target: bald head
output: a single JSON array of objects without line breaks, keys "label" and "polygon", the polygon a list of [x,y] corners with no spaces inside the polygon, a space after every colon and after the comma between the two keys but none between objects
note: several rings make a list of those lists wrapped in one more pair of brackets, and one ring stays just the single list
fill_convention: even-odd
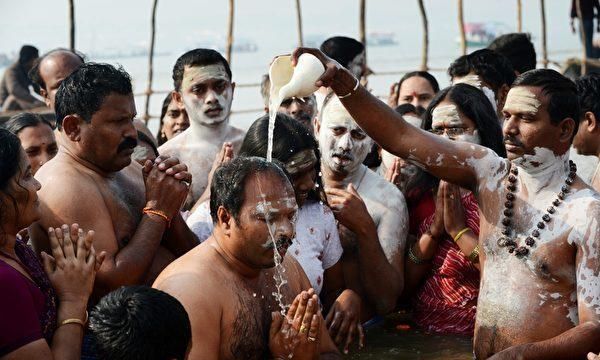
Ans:
[{"label": "bald head", "polygon": [[37,65],[37,70],[38,84],[41,90],[41,95],[44,96],[47,106],[54,110],[55,96],[59,86],[65,78],[81,66],[84,62],[81,56],[69,50],[63,49],[51,51],[42,57]]}]

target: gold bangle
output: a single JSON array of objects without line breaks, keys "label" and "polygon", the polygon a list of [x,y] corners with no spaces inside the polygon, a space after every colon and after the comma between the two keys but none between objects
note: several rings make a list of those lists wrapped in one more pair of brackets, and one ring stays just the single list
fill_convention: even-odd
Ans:
[{"label": "gold bangle", "polygon": [[166,221],[167,225],[167,228],[170,227],[171,220],[165,212],[158,210],[153,209],[150,207],[144,207],[142,212],[144,213],[142,214],[149,214],[156,215],[162,218]]},{"label": "gold bangle", "polygon": [[59,326],[61,326],[69,324],[76,324],[80,325],[85,328],[86,325],[88,321],[88,312],[86,309],[85,316],[85,320],[83,321],[79,319],[75,318],[71,318],[63,320],[60,324]]},{"label": "gold bangle", "polygon": [[356,80],[356,84],[352,90],[348,93],[344,95],[340,96],[338,96],[338,99],[342,99],[348,97],[354,93],[358,88],[360,84],[360,82],[358,78]]},{"label": "gold bangle", "polygon": [[470,227],[465,227],[465,228],[458,232],[456,236],[453,239],[453,240],[455,243],[460,239],[463,234],[472,229],[468,228]]},{"label": "gold bangle", "polygon": [[478,261],[479,255],[479,245],[476,245],[472,252],[467,256],[467,259],[472,262],[475,263]]}]

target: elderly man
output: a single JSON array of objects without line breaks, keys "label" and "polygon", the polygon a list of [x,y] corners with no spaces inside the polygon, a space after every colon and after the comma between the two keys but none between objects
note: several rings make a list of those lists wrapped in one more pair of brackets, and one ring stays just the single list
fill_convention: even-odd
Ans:
[{"label": "elderly man", "polygon": [[0,84],[0,106],[3,111],[20,110],[25,110],[43,106],[43,103],[34,97],[29,90],[29,86],[34,85],[27,75],[28,71],[32,68],[33,64],[39,55],[38,49],[30,45],[24,45],[20,50],[19,57],[17,61],[7,68]]},{"label": "elderly man", "polygon": [[397,188],[362,164],[373,142],[356,123],[336,96],[331,96],[325,99],[316,127],[322,159],[322,172],[327,194],[333,211],[344,228],[339,232],[344,252],[342,259],[346,286],[362,296],[364,307],[362,313],[363,320],[368,320],[377,315],[384,315],[392,311],[403,288],[404,249],[408,228],[408,215],[404,197]]},{"label": "elderly man", "polygon": [[174,89],[173,98],[181,107],[185,107],[190,120],[190,127],[178,136],[168,141],[159,148],[159,153],[163,155],[175,156],[190,167],[189,170],[194,178],[188,198],[184,207],[190,209],[204,192],[208,183],[208,175],[217,154],[225,142],[231,143],[235,152],[239,149],[245,132],[229,124],[229,120],[235,85],[228,62],[216,51],[208,49],[195,49],[184,54],[177,60],[173,70]]},{"label": "elderly man", "polygon": [[127,73],[110,65],[87,63],[65,78],[58,90],[55,101],[58,126],[64,140],[56,157],[41,167],[36,176],[42,184],[42,190],[38,192],[42,216],[40,222],[31,226],[33,245],[37,251],[48,251],[48,241],[44,229],[64,223],[78,223],[82,228],[95,230],[94,245],[98,251],[107,251],[107,257],[97,274],[92,302],[107,293],[124,285],[151,284],[164,267],[197,244],[196,239],[180,216],[180,208],[187,194],[191,176],[184,165],[174,158],[161,157],[153,163],[149,161],[142,166],[132,161],[131,156],[137,141],[137,132],[132,122],[136,112],[130,77]]},{"label": "elderly man", "polygon": [[[173,263],[160,274],[153,286],[174,296],[183,304],[190,318],[192,330],[192,343],[188,359],[293,359],[341,358],[328,333],[318,307],[318,300],[302,268],[292,256],[285,256],[294,236],[297,207],[294,191],[284,171],[276,165],[255,157],[241,157],[233,160],[217,169],[211,183],[210,211],[214,227],[212,236],[195,249]],[[280,313],[291,303],[285,320]]]},{"label": "elderly man", "polygon": [[[314,123],[317,113],[317,103],[315,95],[313,94],[303,98],[292,98],[284,99],[280,105],[278,111],[288,115],[297,121],[301,123],[314,132]],[[263,99],[265,112],[269,113],[270,89],[270,80],[268,75],[264,75],[261,84],[261,95]]]},{"label": "elderly man", "polygon": [[44,98],[45,103],[50,109],[54,110],[56,93],[60,85],[65,78],[81,66],[85,61],[82,55],[67,49],[58,48],[50,51],[38,58],[29,72],[29,77],[40,89],[40,93]]},{"label": "elderly man", "polygon": [[579,122],[579,107],[575,85],[557,72],[543,69],[533,70],[520,75],[509,92],[504,107],[504,134],[508,160],[502,159],[489,150],[474,144],[455,142],[429,134],[410,125],[399,115],[360,86],[352,75],[316,49],[299,49],[294,53],[295,58],[304,51],[314,53],[328,68],[316,85],[328,85],[342,97],[344,106],[367,133],[391,153],[418,162],[434,176],[471,190],[479,201],[481,217],[478,254],[483,269],[475,328],[474,353],[478,359],[552,358],[557,359],[583,359],[589,351],[599,352],[600,347],[600,225],[600,196],[576,176],[576,167],[568,161],[568,151]]}]

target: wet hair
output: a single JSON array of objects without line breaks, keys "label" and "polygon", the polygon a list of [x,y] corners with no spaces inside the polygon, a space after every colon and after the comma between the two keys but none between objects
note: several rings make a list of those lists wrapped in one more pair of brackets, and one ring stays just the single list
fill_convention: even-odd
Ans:
[{"label": "wet hair", "polygon": [[[285,165],[295,155],[304,150],[313,150],[317,159],[315,167],[317,175],[315,182],[318,187],[310,191],[308,197],[313,200],[328,203],[324,190],[322,178],[319,174],[321,168],[320,163],[321,156],[318,144],[311,132],[306,126],[287,115],[282,113],[277,113],[273,135],[273,144],[272,157]],[[246,134],[240,149],[240,156],[253,156],[266,158],[268,145],[268,131],[269,115],[264,115],[258,119],[251,125]]]},{"label": "wet hair", "polygon": [[513,69],[521,74],[525,72],[536,68],[536,52],[529,33],[509,33],[498,37],[487,47],[487,48],[505,56],[509,60],[513,67]]},{"label": "wet hair", "polygon": [[187,312],[183,306],[177,299],[163,291],[145,286],[127,286],[118,289],[103,297],[91,312],[89,320],[92,333],[95,339],[99,358],[109,360],[153,360],[184,359],[191,339],[191,325]]},{"label": "wet hair", "polygon": [[576,80],[575,83],[577,90],[581,117],[583,117],[586,112],[592,112],[598,121],[600,118],[600,74],[596,73],[592,73]]},{"label": "wet hair", "polygon": [[79,52],[64,48],[57,48],[47,52],[40,57],[36,59],[31,69],[28,73],[28,76],[33,83],[42,89],[46,89],[46,85],[41,76],[39,69],[41,62],[46,58],[59,52],[63,52],[70,53],[76,56],[80,59],[82,64],[85,63],[85,56]]},{"label": "wet hair", "polygon": [[475,87],[467,84],[459,83],[446,88],[440,91],[432,100],[423,116],[424,122],[424,130],[432,130],[432,114],[434,109],[446,98],[453,102],[463,114],[474,122],[479,135],[481,139],[481,145],[486,147],[492,150],[502,157],[506,157],[506,152],[503,141],[502,130],[498,121],[498,118],[490,102],[483,92]]},{"label": "wet hair", "polygon": [[[14,134],[8,130],[0,127],[0,191],[9,198],[11,199],[12,205],[15,210],[18,208],[17,200],[10,194],[9,186],[12,180],[19,172],[19,164],[21,149],[20,139]],[[5,208],[9,205],[0,201],[0,244],[4,244],[5,239],[2,238],[6,235],[3,226],[5,222],[4,216],[7,212]]]},{"label": "wet hair", "polygon": [[23,45],[20,50],[19,53],[19,57],[18,61],[21,66],[22,64],[22,66],[26,64],[30,61],[35,59],[39,57],[39,52],[37,48],[31,45]]},{"label": "wet hair", "polygon": [[418,108],[413,105],[409,103],[405,103],[405,104],[398,105],[394,110],[401,115],[404,115],[410,113],[414,113],[420,116]]},{"label": "wet hair", "polygon": [[398,90],[399,90],[403,82],[408,79],[414,77],[419,77],[423,78],[428,81],[432,88],[434,92],[435,93],[439,92],[440,88],[439,89],[439,84],[436,79],[433,75],[426,71],[413,71],[405,74],[399,81]]},{"label": "wet hair", "polygon": [[267,108],[269,107],[270,97],[270,79],[269,74],[265,74],[262,76],[260,89],[261,93],[261,98],[262,96],[264,106]]},{"label": "wet hair", "polygon": [[132,95],[132,89],[131,78],[127,72],[121,67],[117,68],[108,64],[94,63],[90,62],[84,64],[63,80],[57,92],[55,102],[55,108],[57,127],[61,129],[63,120],[65,116],[75,114],[79,115],[83,120],[89,123],[92,117],[100,108],[105,98],[113,93],[121,95]]},{"label": "wet hair", "polygon": [[448,69],[448,75],[452,78],[465,76],[472,72],[479,76],[481,79],[491,86],[493,91],[497,92],[502,85],[512,86],[516,76],[509,60],[504,56],[489,49],[481,49],[460,57],[453,62]]},{"label": "wet hair", "polygon": [[13,116],[6,122],[1,126],[16,135],[17,135],[24,129],[28,127],[35,127],[41,124],[49,126],[52,130],[53,126],[40,115],[36,113],[31,113],[25,112]]},{"label": "wet hair", "polygon": [[176,91],[180,91],[183,78],[184,71],[186,67],[206,66],[216,64],[222,64],[230,80],[232,79],[232,73],[228,62],[220,53],[214,50],[210,49],[199,48],[199,49],[190,50],[178,58],[173,69],[172,76],[174,83],[174,87]]},{"label": "wet hair", "polygon": [[[512,87],[522,86],[539,87],[547,99],[547,110],[549,114],[551,123],[557,125],[566,118],[571,118],[578,124],[580,120],[580,110],[577,89],[575,83],[554,70],[546,69],[535,69],[524,73],[518,76]],[[577,130],[577,126],[573,135],[574,136]]]},{"label": "wet hair", "polygon": [[283,166],[278,165],[279,161],[267,162],[263,157],[254,157],[240,156],[216,169],[212,179],[210,192],[210,210],[212,221],[216,224],[218,220],[217,213],[219,207],[223,206],[231,215],[235,221],[239,224],[239,219],[240,211],[245,199],[244,187],[249,175],[270,172],[279,177],[282,181],[289,182],[289,175]]},{"label": "wet hair", "polygon": [[172,94],[170,91],[163,101],[161,110],[161,114],[159,120],[159,124],[156,137],[159,146],[165,143],[167,140],[166,136],[163,136],[162,132],[162,128],[164,124],[164,120],[163,120],[167,112],[169,106],[172,100]]},{"label": "wet hair", "polygon": [[364,51],[364,45],[360,42],[352,38],[341,36],[336,36],[328,39],[323,42],[320,47],[320,50],[328,56],[338,62],[343,66],[347,68],[354,58]]}]

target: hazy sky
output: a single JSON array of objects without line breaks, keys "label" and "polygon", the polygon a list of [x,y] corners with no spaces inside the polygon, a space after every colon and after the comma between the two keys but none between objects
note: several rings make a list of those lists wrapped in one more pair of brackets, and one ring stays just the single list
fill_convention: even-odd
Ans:
[{"label": "hazy sky", "polygon": [[[151,0],[75,0],[77,37],[76,46],[84,52],[93,52],[111,49],[125,49],[131,46],[147,46],[149,39]],[[42,51],[68,44],[67,0],[0,0],[0,52],[13,53],[24,43],[36,44]],[[228,0],[159,0],[157,21],[158,31],[156,47],[158,51],[180,51],[207,33],[224,36],[226,31],[228,8]],[[295,0],[236,0],[235,36],[251,38],[263,48],[279,49],[285,43],[285,49],[296,42]],[[390,31],[395,32],[399,40],[413,46],[420,46],[421,26],[416,0],[367,0],[367,30]],[[352,36],[358,36],[358,0],[302,0],[305,35],[316,34],[344,34]],[[457,36],[456,0],[426,0],[431,30],[432,53],[436,54],[436,49],[444,48],[448,39]],[[465,0],[465,21],[495,21],[503,23],[512,29],[516,28],[516,0]],[[569,0],[546,0],[549,46],[554,49],[577,47],[568,25]],[[531,32],[538,38],[540,25],[539,16],[539,0],[523,0],[524,30]]]}]

